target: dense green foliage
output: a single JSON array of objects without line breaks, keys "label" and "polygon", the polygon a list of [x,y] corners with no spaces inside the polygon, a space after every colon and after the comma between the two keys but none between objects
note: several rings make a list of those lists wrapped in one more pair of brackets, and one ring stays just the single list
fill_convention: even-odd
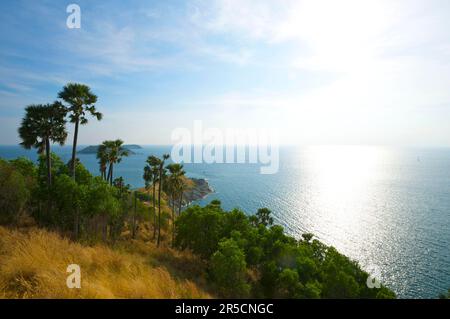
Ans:
[{"label": "dense green foliage", "polygon": [[250,286],[246,281],[246,266],[245,253],[233,239],[225,239],[219,243],[218,250],[211,256],[211,276],[219,288],[219,292],[223,295],[229,297],[243,297],[247,296],[250,290]]},{"label": "dense green foliage", "polygon": [[16,223],[20,215],[23,211],[29,199],[31,190],[27,185],[27,179],[15,165],[2,160],[0,160],[0,224],[12,223]]},{"label": "dense green foliage", "polygon": [[[148,213],[141,201],[134,202],[134,193],[127,187],[116,181],[115,186],[111,186],[108,182],[101,178],[92,176],[89,172],[80,162],[76,162],[76,180],[72,178],[70,170],[71,166],[62,162],[60,158],[52,153],[52,184],[48,187],[46,162],[45,155],[40,156],[37,166],[29,160],[22,158],[10,161],[0,160],[0,224],[15,224],[25,211],[41,226],[67,233],[77,237],[82,236],[89,239],[100,238],[104,240],[116,239],[124,229],[127,224],[136,226],[136,222],[143,219]],[[130,229],[132,233],[137,230]]]},{"label": "dense green foliage", "polygon": [[394,298],[395,294],[385,287],[370,289],[367,285],[368,274],[361,269],[358,264],[317,240],[312,239],[312,235],[306,233],[300,241],[285,234],[282,226],[274,225],[268,209],[261,209],[254,217],[248,217],[241,211],[236,209],[229,212],[222,210],[218,201],[214,201],[205,207],[194,206],[185,210],[177,219],[175,244],[182,249],[189,249],[209,262],[210,276],[223,296],[270,298]]}]

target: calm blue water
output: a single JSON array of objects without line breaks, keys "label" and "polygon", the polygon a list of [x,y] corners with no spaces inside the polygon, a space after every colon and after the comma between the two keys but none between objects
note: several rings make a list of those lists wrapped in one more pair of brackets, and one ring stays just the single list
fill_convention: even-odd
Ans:
[{"label": "calm blue water", "polygon": [[[215,198],[220,199],[227,210],[238,206],[250,214],[262,207],[268,207],[273,211],[276,222],[284,226],[290,234],[297,237],[304,232],[312,232],[322,241],[337,248],[341,252],[359,261],[364,268],[376,274],[384,284],[391,288],[402,298],[434,297],[450,288],[450,149],[399,149],[376,147],[343,147],[281,148],[280,153],[280,168],[278,173],[273,175],[260,175],[258,164],[185,164],[189,176],[207,178],[216,192],[199,203],[204,204]],[[170,153],[170,147],[144,147],[138,154],[125,159],[115,169],[116,176],[122,176],[134,187],[143,186],[142,171],[146,157],[150,154]],[[11,159],[22,155],[36,160],[35,151],[27,151],[15,146],[0,146],[0,157]],[[80,159],[92,173],[97,174],[98,166],[94,155],[79,155]],[[66,161],[70,158],[70,147],[58,148],[54,151]]]}]

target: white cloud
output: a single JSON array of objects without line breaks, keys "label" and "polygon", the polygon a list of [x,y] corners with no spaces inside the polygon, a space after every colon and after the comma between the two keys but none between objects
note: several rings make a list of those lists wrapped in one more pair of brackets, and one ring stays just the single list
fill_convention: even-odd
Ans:
[{"label": "white cloud", "polygon": [[[175,69],[180,73],[180,67],[208,67],[210,62],[226,62],[219,67],[225,69],[228,64],[257,67],[263,77],[271,78],[273,69],[286,71],[286,77],[292,77],[294,85],[286,89],[277,89],[269,86],[250,89],[251,84],[229,93],[211,96],[206,82],[204,101],[190,101],[190,106],[203,106],[204,110],[211,106],[214,114],[206,111],[201,116],[221,125],[234,121],[241,123],[252,122],[264,126],[277,125],[283,129],[286,139],[315,141],[340,139],[385,141],[389,140],[406,141],[410,137],[408,129],[423,132],[437,113],[436,106],[449,110],[450,104],[450,43],[450,3],[445,1],[393,0],[278,0],[196,0],[175,13],[164,7],[126,11],[129,16],[140,14],[148,19],[148,25],[141,19],[130,19],[127,23],[115,20],[117,16],[104,16],[87,28],[60,38],[59,47],[67,54],[67,61],[58,61],[74,72],[69,74],[44,74],[1,68],[0,73],[10,88],[4,92],[24,92],[36,82],[65,84],[67,78],[81,78],[88,75],[92,79],[145,71]],[[312,88],[299,87],[311,74],[319,79],[323,73],[335,75],[335,80]],[[445,140],[437,135],[450,135],[450,129],[441,126],[428,130],[428,140]],[[182,116],[169,115],[181,122],[185,119],[195,119],[194,115],[184,112]],[[133,132],[134,138],[145,141],[147,132],[142,129],[142,134]],[[424,110],[431,110],[428,119],[420,122]],[[145,126],[146,121],[139,117],[134,127]],[[104,135],[115,133],[113,125],[104,130]],[[285,48],[289,51],[270,57],[273,48],[277,53]],[[259,60],[264,53],[270,56],[266,61]],[[295,75],[304,76],[302,81],[295,80]],[[159,133],[168,131],[160,126]],[[225,82],[223,90],[228,89]]]}]

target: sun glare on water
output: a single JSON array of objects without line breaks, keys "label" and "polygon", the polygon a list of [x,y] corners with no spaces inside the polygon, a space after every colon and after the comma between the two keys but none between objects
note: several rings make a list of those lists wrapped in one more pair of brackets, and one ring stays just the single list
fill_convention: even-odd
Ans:
[{"label": "sun glare on water", "polygon": [[347,235],[350,232],[354,234],[363,233],[369,216],[365,213],[367,209],[367,205],[374,197],[380,195],[378,191],[374,186],[376,181],[380,176],[381,168],[386,157],[384,148],[368,146],[316,146],[306,149],[306,161],[305,165],[309,187],[308,195],[310,199],[308,210],[313,214],[308,214],[309,224],[313,226],[319,234],[323,234],[338,244],[350,241]]}]

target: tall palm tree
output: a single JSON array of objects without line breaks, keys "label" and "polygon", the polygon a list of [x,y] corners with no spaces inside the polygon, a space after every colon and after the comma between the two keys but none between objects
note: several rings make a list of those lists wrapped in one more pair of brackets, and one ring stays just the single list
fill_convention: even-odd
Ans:
[{"label": "tall palm tree", "polygon": [[129,151],[121,146],[123,145],[123,141],[119,139],[112,141],[104,141],[102,145],[104,145],[105,149],[106,157],[107,161],[109,164],[108,174],[107,177],[107,181],[109,181],[110,185],[113,185],[113,174],[114,164],[119,163],[121,162],[122,158],[127,156],[129,155]]},{"label": "tall palm tree", "polygon": [[73,143],[72,147],[71,172],[73,177],[75,180],[76,156],[76,151],[78,135],[79,125],[84,125],[88,123],[87,115],[90,114],[100,121],[102,118],[102,113],[96,111],[95,103],[97,102],[97,96],[93,94],[88,86],[76,83],[69,83],[58,93],[58,97],[63,100],[68,104],[68,109],[70,122],[75,124]]},{"label": "tall palm tree", "polygon": [[176,173],[177,168],[172,165],[176,164],[170,164],[166,166],[166,170],[168,171],[168,175],[165,180],[164,182],[164,186],[163,191],[167,194],[169,207],[171,209],[172,215],[172,224],[173,224],[175,213],[175,203],[177,191],[176,190],[176,185],[178,181],[177,178],[177,171]]},{"label": "tall palm tree", "polygon": [[161,225],[161,194],[163,186],[163,176],[165,172],[164,165],[166,160],[170,157],[168,154],[164,154],[162,160],[160,160],[159,171],[159,177],[158,198],[158,228],[157,247],[161,246],[160,245]]},{"label": "tall palm tree", "polygon": [[[185,175],[185,171],[183,169],[183,165],[179,164],[170,164],[166,166],[166,167],[170,174],[167,179],[166,188],[171,199],[172,209],[172,246],[174,242],[175,232],[175,225],[176,205],[176,201],[178,198],[178,203],[182,202],[182,198],[184,187],[184,183],[183,176]],[[181,205],[179,203],[179,210]]]},{"label": "tall palm tree", "polygon": [[108,162],[107,152],[107,148],[105,144],[100,144],[97,150],[96,158],[100,161],[99,162],[101,177],[106,180],[107,176],[106,174]]},{"label": "tall palm tree", "polygon": [[[181,213],[181,211],[183,200],[183,195],[188,186],[183,178],[181,178],[178,187],[178,193],[179,191],[178,200],[179,200],[178,205],[178,217]],[[183,170],[183,177],[185,173]]]},{"label": "tall palm tree", "polygon": [[152,175],[152,185],[153,195],[152,197],[153,201],[154,223],[153,235],[153,239],[157,238],[156,237],[157,222],[156,211],[156,184],[159,183],[159,173],[160,163],[161,161],[158,157],[154,156],[149,156],[146,161],[149,167],[149,171]]},{"label": "tall palm tree", "polygon": [[[152,209],[153,209],[154,219],[153,227],[154,231],[154,237],[155,239],[156,229],[156,219],[155,204],[154,193],[155,195],[154,181],[153,177],[154,177],[153,173],[152,168],[151,166],[147,164],[144,168],[144,172],[143,177],[145,184],[145,189],[148,190],[149,196],[149,200],[150,202],[151,192],[151,187],[153,183],[153,196],[152,200],[153,204]],[[149,221],[151,217],[151,212],[149,215]]]},{"label": "tall palm tree", "polygon": [[37,148],[39,153],[41,154],[45,151],[47,171],[47,183],[50,188],[52,183],[51,160],[51,143],[58,143],[63,146],[67,137],[67,132],[65,126],[66,122],[65,118],[67,110],[60,102],[54,102],[53,104],[39,105],[31,105],[25,108],[26,115],[22,120],[21,126],[18,131],[19,135],[22,140],[21,144],[25,149]]}]

